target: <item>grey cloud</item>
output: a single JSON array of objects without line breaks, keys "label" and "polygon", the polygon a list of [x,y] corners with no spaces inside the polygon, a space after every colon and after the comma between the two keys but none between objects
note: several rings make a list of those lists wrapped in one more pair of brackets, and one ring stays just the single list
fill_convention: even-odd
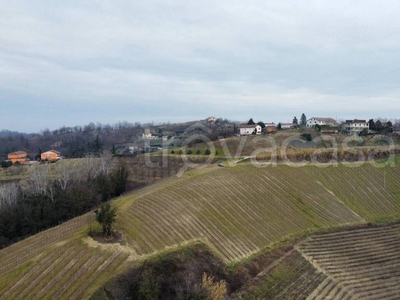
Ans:
[{"label": "grey cloud", "polygon": [[[214,115],[237,119],[246,119],[252,114],[258,119],[291,118],[293,114],[337,115],[371,117],[377,115],[376,100],[391,104],[391,109],[382,108],[378,115],[391,117],[400,107],[397,74],[400,66],[399,55],[400,5],[395,1],[265,1],[121,1],[100,1],[10,1],[0,3],[0,92],[2,112],[5,104],[17,99],[23,105],[38,103],[32,110],[32,120],[42,120],[37,129],[52,126],[40,110],[35,111],[42,101],[62,103],[63,110],[53,112],[58,126],[70,122],[84,123],[92,121],[115,120],[130,118],[134,121],[193,119]],[[0,128],[11,128],[3,111],[0,115]],[[75,108],[77,103],[85,103],[78,117]],[[110,109],[109,102],[125,109]],[[22,118],[16,114],[10,118]]]}]

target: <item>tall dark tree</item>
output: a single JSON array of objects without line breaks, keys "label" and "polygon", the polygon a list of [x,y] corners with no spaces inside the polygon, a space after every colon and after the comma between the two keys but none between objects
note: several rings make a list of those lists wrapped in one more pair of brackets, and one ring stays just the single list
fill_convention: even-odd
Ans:
[{"label": "tall dark tree", "polygon": [[126,191],[126,187],[129,174],[128,170],[124,164],[121,164],[117,169],[113,175],[112,177],[114,186],[114,194],[115,196],[119,196],[125,192]]},{"label": "tall dark tree", "polygon": [[38,153],[35,157],[35,160],[40,160],[41,158],[42,151],[41,148],[38,148]]},{"label": "tall dark tree", "polygon": [[375,120],[371,119],[368,121],[370,131],[371,130],[375,130],[375,126],[376,126],[374,121]]},{"label": "tall dark tree", "polygon": [[381,121],[379,120],[378,119],[375,123],[375,130],[379,132],[383,130],[383,126]]},{"label": "tall dark tree", "polygon": [[96,135],[96,138],[93,144],[93,152],[96,156],[100,156],[103,152],[103,145],[100,139],[99,135]]},{"label": "tall dark tree", "polygon": [[259,125],[261,126],[261,128],[265,128],[265,123],[261,121],[260,121],[256,124]]},{"label": "tall dark tree", "polygon": [[298,120],[296,116],[293,118],[293,119],[292,123],[298,125]]},{"label": "tall dark tree", "polygon": [[392,133],[393,131],[393,125],[391,121],[387,121],[384,125],[384,131],[387,133]]},{"label": "tall dark tree", "polygon": [[253,118],[250,118],[247,124],[250,125],[255,125],[255,121],[254,123]]},{"label": "tall dark tree", "polygon": [[303,113],[301,116],[300,122],[300,126],[301,126],[305,127],[307,123],[307,119],[305,114]]},{"label": "tall dark tree", "polygon": [[116,155],[117,154],[117,150],[114,142],[112,146],[111,153],[112,155]]},{"label": "tall dark tree", "polygon": [[102,232],[105,237],[110,237],[112,233],[112,229],[116,219],[116,208],[111,208],[110,204],[108,203],[102,203],[100,206],[99,210],[95,210],[96,216],[96,220],[102,227]]}]

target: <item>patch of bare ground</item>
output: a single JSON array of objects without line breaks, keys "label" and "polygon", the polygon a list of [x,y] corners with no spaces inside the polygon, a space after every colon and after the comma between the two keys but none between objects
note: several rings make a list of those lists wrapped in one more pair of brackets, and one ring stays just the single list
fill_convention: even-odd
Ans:
[{"label": "patch of bare ground", "polygon": [[94,240],[102,244],[113,244],[118,243],[122,245],[126,244],[125,243],[123,239],[123,237],[121,233],[117,231],[113,231],[111,235],[112,236],[107,237],[102,234],[103,233],[94,232],[90,232],[89,235]]},{"label": "patch of bare ground", "polygon": [[123,253],[128,255],[128,260],[132,261],[139,258],[139,256],[136,251],[132,248],[126,245],[126,244],[121,233],[117,232],[113,232],[112,237],[106,238],[100,233],[90,233],[88,237],[81,239],[88,247],[93,248],[98,248],[104,251],[115,253]]}]

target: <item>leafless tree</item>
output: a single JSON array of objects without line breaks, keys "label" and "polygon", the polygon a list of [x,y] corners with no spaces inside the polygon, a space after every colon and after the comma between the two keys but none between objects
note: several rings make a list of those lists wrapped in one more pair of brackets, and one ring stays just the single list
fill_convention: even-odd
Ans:
[{"label": "leafless tree", "polygon": [[31,173],[28,181],[30,185],[31,190],[35,193],[43,195],[47,195],[47,191],[49,184],[50,179],[49,176],[50,171],[50,167],[49,163],[44,165],[38,165],[32,168],[32,172]]},{"label": "leafless tree", "polygon": [[76,160],[60,160],[55,166],[55,174],[56,180],[58,183],[61,189],[65,190],[70,182],[78,177],[78,164]]},{"label": "leafless tree", "polygon": [[53,202],[55,198],[55,188],[53,182],[50,177],[51,176],[50,171],[50,164],[46,164],[44,165],[38,165],[33,168],[28,181],[30,188],[28,191],[34,193],[49,197]]},{"label": "leafless tree", "polygon": [[21,195],[21,191],[18,184],[16,183],[8,183],[10,184],[1,185],[0,188],[0,209],[7,206],[12,206],[16,204],[18,200],[18,199]]},{"label": "leafless tree", "polygon": [[99,161],[100,172],[107,175],[110,171],[112,166],[113,158],[112,154],[110,153],[103,153],[99,158],[98,157]]},{"label": "leafless tree", "polygon": [[111,154],[103,154],[99,157],[91,155],[86,155],[83,159],[82,163],[79,167],[80,171],[86,176],[85,180],[90,180],[94,178],[101,173],[105,174],[109,173],[112,167],[113,158]]}]

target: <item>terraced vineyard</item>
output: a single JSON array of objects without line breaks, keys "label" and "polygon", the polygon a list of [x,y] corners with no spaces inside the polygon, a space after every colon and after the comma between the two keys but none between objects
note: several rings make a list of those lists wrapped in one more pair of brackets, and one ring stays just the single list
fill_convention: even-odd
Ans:
[{"label": "terraced vineyard", "polygon": [[81,299],[87,297],[92,291],[93,285],[104,281],[104,277],[109,278],[121,267],[129,255],[119,252],[112,254],[88,249],[75,243],[69,243],[57,248],[43,253],[35,261],[27,263],[13,272],[12,279],[1,286],[0,291],[0,299],[57,299],[64,298]]},{"label": "terraced vineyard", "polygon": [[310,261],[328,277],[309,295],[308,299],[399,299],[400,293],[400,224],[387,227],[362,229],[321,235],[315,235],[299,245],[298,249],[306,259]]},{"label": "terraced vineyard", "polygon": [[[313,166],[294,168],[281,165],[274,168],[257,168],[251,165],[240,165],[232,168],[211,167],[206,169],[190,171],[180,178],[169,179],[115,201],[118,211],[116,228],[123,235],[124,245],[92,248],[85,241],[89,224],[94,218],[93,213],[78,218],[13,245],[0,251],[0,299],[86,298],[104,282],[128,266],[132,260],[142,259],[152,254],[196,240],[203,241],[227,262],[238,261],[286,237],[310,232],[324,228],[364,223],[368,220],[400,216],[400,170],[396,168],[385,168],[385,185],[382,181],[383,170],[365,166],[354,169],[345,167],[331,168],[320,168]],[[308,269],[308,265],[299,261],[299,268]]]},{"label": "terraced vineyard", "polygon": [[211,173],[190,177],[155,193],[151,193],[139,198],[127,209],[120,228],[129,233],[127,239],[137,253],[144,254],[159,251],[165,247],[179,244],[188,240],[199,239],[207,242],[227,261],[236,261],[286,236],[299,233],[305,230],[362,222],[398,215],[400,211],[400,170],[396,168],[386,168],[386,188],[383,184],[383,171],[368,165],[358,168],[350,168],[342,166],[337,168],[320,168],[313,166],[298,168],[283,166],[261,169],[248,164],[236,167],[216,170]]},{"label": "terraced vineyard", "polygon": [[315,300],[386,299],[399,299],[400,293],[400,224],[371,228],[356,229],[339,232],[313,235],[298,244],[281,258],[257,276],[257,281],[234,295],[233,299],[300,299]]},{"label": "terraced vineyard", "polygon": [[350,168],[342,166],[338,168],[330,168],[329,171],[319,168],[314,168],[313,173],[317,181],[333,193],[351,209],[367,220],[371,221],[391,215],[400,213],[400,192],[399,188],[400,178],[400,173],[398,168],[386,168],[382,169],[376,168],[369,164],[367,164],[359,168]]},{"label": "terraced vineyard", "polygon": [[244,291],[239,292],[233,295],[233,299],[280,299],[284,300],[291,299],[305,299],[309,295],[322,283],[328,278],[324,273],[320,272],[297,251],[292,250],[274,264],[257,276],[257,281],[254,286],[246,287]]},{"label": "terraced vineyard", "polygon": [[101,282],[106,282],[117,270],[122,270],[129,255],[121,251],[113,253],[88,247],[78,239],[72,239],[80,231],[92,221],[92,216],[85,215],[74,219],[60,226],[48,230],[7,248],[0,250],[0,299],[55,299],[66,298],[78,299],[87,298]]}]

